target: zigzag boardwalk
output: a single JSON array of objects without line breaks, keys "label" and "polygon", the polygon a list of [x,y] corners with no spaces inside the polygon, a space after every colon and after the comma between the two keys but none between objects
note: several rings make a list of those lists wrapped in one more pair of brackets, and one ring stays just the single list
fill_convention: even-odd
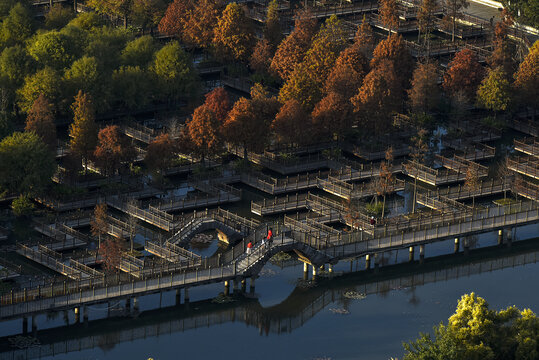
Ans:
[{"label": "zigzag boardwalk", "polygon": [[[453,215],[453,221],[448,222],[444,215],[435,221],[425,221],[417,223],[418,228],[407,227],[399,232],[398,225],[377,229],[372,236],[360,231],[347,234],[328,234],[324,237],[296,230],[291,230],[279,223],[263,225],[219,258],[203,258],[201,264],[178,270],[175,266],[154,271],[150,274],[142,273],[140,279],[113,285],[100,286],[92,283],[79,281],[48,289],[28,289],[1,296],[0,318],[9,318],[43,312],[55,309],[75,307],[120,298],[137,296],[160,291],[256,276],[266,262],[277,252],[296,250],[302,253],[315,266],[336,262],[341,259],[382,252],[395,249],[410,247],[441,240],[538,222],[539,218],[539,205],[534,202],[522,202],[518,204]],[[245,254],[246,243],[251,241],[258,244],[266,232],[268,225],[273,227],[275,235],[272,247],[256,246],[251,254]]]}]

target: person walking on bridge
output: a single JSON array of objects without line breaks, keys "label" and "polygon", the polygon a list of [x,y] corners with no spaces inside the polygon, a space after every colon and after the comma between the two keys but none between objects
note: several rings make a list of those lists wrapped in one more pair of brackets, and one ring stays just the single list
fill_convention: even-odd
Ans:
[{"label": "person walking on bridge", "polygon": [[251,252],[252,246],[253,248],[253,243],[251,241],[247,244],[247,248],[246,252],[248,256]]},{"label": "person walking on bridge", "polygon": [[269,228],[266,239],[268,243],[269,247],[271,247],[273,242],[273,235],[272,228]]}]

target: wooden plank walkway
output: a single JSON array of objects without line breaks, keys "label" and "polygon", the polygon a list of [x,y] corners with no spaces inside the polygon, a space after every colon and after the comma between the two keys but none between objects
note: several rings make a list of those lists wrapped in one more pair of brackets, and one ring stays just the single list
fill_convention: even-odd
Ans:
[{"label": "wooden plank walkway", "polygon": [[[139,280],[102,287],[83,287],[79,284],[69,284],[57,290],[53,286],[49,292],[38,293],[39,289],[30,289],[5,295],[0,298],[0,318],[11,318],[41,312],[106,301],[125,297],[139,296],[144,294],[182,287],[199,285],[231,279],[256,275],[273,254],[280,251],[298,250],[310,258],[312,263],[318,266],[330,261],[393,250],[458,237],[539,222],[539,205],[532,201],[517,204],[484,209],[460,217],[458,222],[449,222],[433,227],[390,233],[372,238],[361,232],[333,235],[328,235],[325,239],[316,237],[304,232],[292,231],[278,223],[271,224],[275,234],[272,247],[258,245],[266,229],[266,225],[254,232],[218,259],[203,259],[202,263],[193,268],[181,268],[179,272],[175,264],[171,264],[168,272],[162,268],[158,273],[153,272],[143,273]],[[254,241],[255,247],[249,255],[245,253],[246,241]]]},{"label": "wooden plank walkway", "polygon": [[451,183],[462,181],[466,180],[466,172],[456,172],[451,170],[441,169],[434,169],[414,161],[409,161],[402,165],[402,170],[404,174],[423,182],[427,183],[434,186],[438,186]]},{"label": "wooden plank walkway", "polygon": [[530,155],[534,157],[539,158],[539,141],[538,143],[535,137],[532,138],[527,138],[520,140],[514,139],[514,144],[515,150],[519,151],[527,155]]},{"label": "wooden plank walkway", "polygon": [[539,180],[539,159],[531,156],[529,157],[519,157],[512,158],[507,158],[507,168],[511,170],[537,180]]}]

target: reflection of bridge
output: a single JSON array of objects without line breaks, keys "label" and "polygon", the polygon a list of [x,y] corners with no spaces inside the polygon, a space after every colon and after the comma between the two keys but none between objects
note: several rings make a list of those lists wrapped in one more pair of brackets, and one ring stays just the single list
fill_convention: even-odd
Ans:
[{"label": "reflection of bridge", "polygon": [[60,327],[38,331],[37,335],[42,346],[23,349],[12,349],[9,340],[10,336],[0,338],[0,359],[13,359],[22,358],[31,359],[105,346],[113,346],[121,342],[131,341],[152,336],[157,336],[233,322],[242,322],[259,329],[261,333],[289,333],[300,327],[333,302],[345,300],[344,293],[352,290],[365,295],[375,294],[437,282],[460,278],[482,273],[534,263],[539,260],[539,252],[536,241],[516,242],[511,250],[486,248],[475,251],[468,256],[458,257],[451,255],[441,256],[420,266],[413,264],[404,264],[382,267],[376,275],[369,272],[362,272],[347,274],[335,278],[330,281],[320,281],[318,285],[309,289],[297,288],[280,304],[264,309],[258,302],[238,296],[237,302],[216,305],[209,300],[200,301],[189,304],[141,312],[134,320],[131,316],[101,319],[90,321],[85,324],[77,323],[68,327]]}]

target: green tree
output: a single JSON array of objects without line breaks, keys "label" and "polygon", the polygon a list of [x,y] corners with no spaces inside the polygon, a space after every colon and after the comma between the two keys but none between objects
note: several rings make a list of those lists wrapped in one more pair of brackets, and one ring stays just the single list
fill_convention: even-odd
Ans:
[{"label": "green tree", "polygon": [[123,65],[128,66],[138,66],[142,68],[146,67],[152,61],[154,54],[157,50],[158,46],[152,36],[146,35],[138,38],[127,43],[125,47],[122,51],[121,56]]},{"label": "green tree", "polygon": [[290,100],[296,100],[302,105],[307,112],[310,112],[321,99],[323,95],[321,84],[314,79],[307,70],[305,64],[301,62],[294,70],[286,82],[281,88],[279,94],[279,99],[282,104]]},{"label": "green tree", "polygon": [[71,8],[65,7],[62,4],[58,3],[53,5],[53,6],[45,15],[45,24],[46,28],[51,30],[56,29],[60,29],[67,25],[74,17],[74,14]]},{"label": "green tree", "polygon": [[0,72],[2,75],[0,78],[1,86],[3,90],[2,96],[12,108],[15,103],[16,91],[24,85],[25,77],[33,73],[35,65],[34,61],[25,48],[17,45],[17,46],[5,48],[0,55]]},{"label": "green tree", "polygon": [[3,0],[1,1],[0,2],[0,21],[7,17],[10,11],[19,1],[17,0]]},{"label": "green tree", "polygon": [[16,132],[0,141],[0,188],[7,190],[14,193],[35,195],[40,194],[49,183],[56,168],[53,154],[48,149],[46,144],[33,132]]},{"label": "green tree", "polygon": [[112,77],[112,94],[114,94],[114,100],[122,109],[133,110],[143,108],[151,102],[152,98],[152,78],[148,72],[138,67],[126,66],[128,67],[121,67],[113,72]]},{"label": "green tree", "polygon": [[0,28],[0,44],[5,47],[21,44],[30,37],[32,36],[34,29],[34,23],[33,16],[29,10],[20,3],[15,4],[11,9],[8,16],[4,19]]},{"label": "green tree", "polygon": [[15,198],[12,202],[11,207],[13,211],[14,214],[19,217],[23,216],[27,216],[31,214],[34,208],[34,205],[31,200],[25,195],[20,195],[19,197]]},{"label": "green tree", "polygon": [[39,34],[34,37],[28,50],[31,56],[42,66],[49,66],[55,69],[59,70],[63,69],[73,62],[74,57],[70,48],[70,43],[68,38],[63,33],[56,31],[51,31],[45,33]]},{"label": "green tree", "polygon": [[274,52],[279,45],[283,38],[279,20],[278,4],[277,0],[272,0],[268,5],[267,10],[263,33],[264,37],[269,43]]},{"label": "green tree", "polygon": [[80,91],[79,91],[72,106],[72,110],[74,115],[73,122],[70,127],[69,131],[69,135],[71,139],[69,144],[71,152],[81,158],[84,163],[85,172],[87,168],[88,161],[97,144],[97,135],[98,133],[97,126],[95,122],[95,111],[90,96]]},{"label": "green tree", "polygon": [[162,48],[155,54],[155,59],[151,69],[157,78],[161,92],[168,101],[177,100],[183,95],[195,95],[198,91],[198,78],[193,66],[191,58],[181,47],[177,41],[173,41]]},{"label": "green tree", "polygon": [[25,77],[24,85],[18,91],[18,104],[22,111],[27,112],[40,94],[43,94],[58,110],[62,92],[62,80],[57,71],[49,67],[46,67],[33,75]]},{"label": "green tree", "polygon": [[94,12],[83,12],[85,13],[80,13],[72,20],[68,24],[69,27],[75,27],[86,31],[90,31],[94,29],[102,27],[104,24],[103,18]]},{"label": "green tree", "polygon": [[434,336],[422,333],[419,338],[409,343],[403,343],[405,351],[404,360],[438,360],[501,359],[536,359],[539,355],[539,319],[530,309],[520,310],[513,306],[499,311],[490,310],[487,302],[482,298],[472,293],[461,296],[455,312],[449,319],[447,325],[441,324],[434,328]]},{"label": "green tree", "polygon": [[107,110],[108,108],[106,80],[101,75],[98,62],[94,57],[89,57],[85,56],[73,62],[70,68],[66,70],[64,77],[65,85],[65,91],[68,95],[67,98],[72,99],[80,90],[90,95],[100,112]]},{"label": "green tree", "polygon": [[539,2],[536,0],[502,0],[502,2],[504,9],[509,9],[514,18],[518,21],[536,28],[539,27]]},{"label": "green tree", "polygon": [[131,6],[133,0],[87,0],[86,5],[92,8],[97,12],[104,15],[112,16],[117,17],[123,19],[123,24],[126,29],[128,24],[128,19],[130,18],[132,10]]},{"label": "green tree", "polygon": [[123,29],[119,28],[102,27],[90,32],[88,38],[88,43],[84,50],[84,55],[91,57],[95,57],[100,63],[104,72],[111,72],[115,69],[117,69],[121,62],[121,51],[125,48],[126,44],[132,37],[130,33]]},{"label": "green tree", "polygon": [[217,26],[214,31],[213,45],[217,54],[221,59],[247,61],[254,45],[254,31],[250,19],[246,16],[242,7],[238,4],[234,3],[229,3],[218,20]]},{"label": "green tree", "polygon": [[512,93],[510,84],[505,73],[501,67],[490,70],[480,85],[477,92],[477,102],[482,107],[495,112],[495,113],[506,110],[511,102],[511,97]]}]

